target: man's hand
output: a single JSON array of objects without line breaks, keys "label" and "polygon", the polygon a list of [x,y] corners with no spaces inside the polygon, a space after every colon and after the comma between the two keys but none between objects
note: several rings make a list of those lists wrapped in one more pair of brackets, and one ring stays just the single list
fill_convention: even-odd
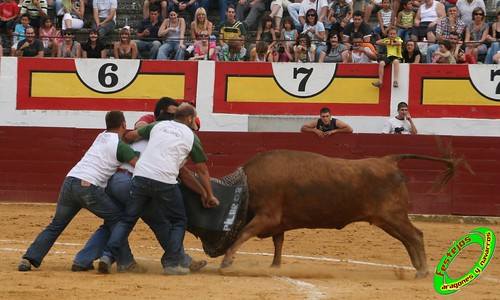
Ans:
[{"label": "man's hand", "polygon": [[318,129],[315,129],[315,131],[316,135],[320,138],[325,138],[324,132]]},{"label": "man's hand", "polygon": [[219,206],[220,205],[220,201],[214,196],[210,196],[212,197],[205,196],[207,197],[202,197],[203,206],[206,208],[214,208]]}]

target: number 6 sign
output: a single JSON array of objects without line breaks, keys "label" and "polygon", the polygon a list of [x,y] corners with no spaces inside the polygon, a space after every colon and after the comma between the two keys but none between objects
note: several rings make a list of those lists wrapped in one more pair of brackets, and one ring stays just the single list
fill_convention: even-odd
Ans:
[{"label": "number 6 sign", "polygon": [[80,59],[75,59],[76,70],[78,77],[83,84],[93,91],[106,94],[115,93],[120,91],[126,88],[133,83],[137,76],[141,65],[141,60],[125,60]]}]

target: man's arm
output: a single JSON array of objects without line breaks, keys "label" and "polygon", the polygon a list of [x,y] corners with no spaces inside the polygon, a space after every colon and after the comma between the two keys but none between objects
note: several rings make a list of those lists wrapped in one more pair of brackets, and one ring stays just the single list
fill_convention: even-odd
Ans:
[{"label": "man's arm", "polygon": [[406,116],[406,118],[410,124],[411,125],[410,130],[410,134],[417,134],[418,132],[418,131],[414,123],[413,122],[411,117],[409,113]]},{"label": "man's arm", "polygon": [[323,132],[320,130],[316,128],[317,120],[315,120],[303,125],[301,128],[301,132],[306,133],[315,133],[318,137],[323,138],[324,136]]},{"label": "man's arm", "polygon": [[200,183],[194,176],[192,172],[187,169],[187,167],[183,166],[179,171],[179,176],[182,181],[182,183],[188,187],[188,188],[197,193],[201,196],[204,207],[206,207],[205,204],[205,199],[207,199],[207,193],[203,187]]},{"label": "man's arm", "polygon": [[200,177],[201,184],[205,190],[207,195],[205,199],[204,200],[204,207],[208,208],[217,207],[220,203],[213,193],[210,177],[208,170],[208,168],[205,162],[201,162],[195,164],[198,173]]},{"label": "man's arm", "polygon": [[325,134],[328,136],[335,133],[352,133],[353,131],[352,127],[346,123],[340,120],[336,120],[336,127],[338,128],[331,130],[327,131]]}]

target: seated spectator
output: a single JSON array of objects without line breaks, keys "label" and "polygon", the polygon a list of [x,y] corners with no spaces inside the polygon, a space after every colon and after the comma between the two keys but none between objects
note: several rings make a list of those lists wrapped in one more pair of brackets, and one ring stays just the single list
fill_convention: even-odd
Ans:
[{"label": "seated spectator", "polygon": [[397,109],[398,114],[396,117],[388,119],[383,128],[382,133],[385,134],[417,134],[417,130],[410,115],[408,108],[408,104],[404,102],[399,102]]},{"label": "seated spectator", "polygon": [[386,31],[389,26],[391,26],[392,22],[391,18],[392,16],[392,11],[390,8],[390,0],[383,0],[382,3],[382,9],[377,12],[377,17],[379,26],[373,28],[372,32],[373,36],[374,34],[375,40],[379,40],[380,38],[388,36]]},{"label": "seated spectator", "polygon": [[298,37],[298,33],[296,29],[295,30],[295,25],[292,18],[290,17],[285,17],[283,20],[283,28],[281,32],[281,39],[285,42],[287,47],[289,48],[289,52],[293,53],[293,48],[296,43]]},{"label": "seated spectator", "polygon": [[419,64],[421,60],[421,53],[416,42],[412,40],[408,40],[404,42],[404,45],[402,53],[403,59],[402,63]]},{"label": "seated spectator", "polygon": [[499,10],[496,15],[496,19],[497,21],[490,26],[490,30],[488,35],[487,36],[487,40],[491,43],[489,48],[488,48],[486,57],[485,62],[487,64],[492,64],[493,62],[493,56],[499,52],[500,50],[500,10]]},{"label": "seated spectator", "polygon": [[290,51],[294,48],[290,49],[286,43],[282,42],[278,42],[277,49],[277,51],[273,53],[273,61],[276,62],[287,62],[294,61],[293,53]]},{"label": "seated spectator", "polygon": [[[19,10],[18,5],[14,0],[4,0],[4,2],[0,3],[0,38],[1,40],[2,33],[6,33],[9,37],[12,33],[15,27],[16,20],[19,14]],[[0,50],[0,54],[2,53]]]},{"label": "seated spectator", "polygon": [[314,45],[316,49],[315,57],[318,58],[321,52],[326,47],[325,42],[325,30],[324,26],[322,22],[318,21],[318,15],[315,9],[310,8],[306,14],[307,20],[303,27],[303,34],[307,34]]},{"label": "seated spectator", "polygon": [[81,56],[81,47],[80,43],[74,40],[74,34],[72,29],[66,29],[63,33],[64,40],[59,47],[57,57],[68,58],[80,58]]},{"label": "seated spectator", "polygon": [[360,33],[364,43],[370,43],[371,38],[372,34],[372,30],[371,26],[367,23],[363,21],[363,14],[360,10],[353,12],[353,21],[345,26],[343,34],[343,41],[346,46],[350,47],[352,45],[348,44],[353,40],[355,34]]},{"label": "seated spectator", "polygon": [[80,1],[81,0],[71,0],[71,11],[66,11],[63,16],[62,25],[62,30],[71,29],[82,29],[84,24],[85,4],[84,0]]},{"label": "seated spectator", "polygon": [[351,42],[352,46],[348,54],[349,62],[356,63],[377,63],[377,51],[371,43],[365,42],[364,41],[362,32],[358,32],[353,35],[353,38]]},{"label": "seated spectator", "polygon": [[200,7],[200,3],[196,0],[171,0],[169,1],[168,2],[168,6],[167,11],[169,12],[174,10],[177,12],[185,11],[189,11],[191,17],[194,21],[194,17],[196,10]]},{"label": "seated spectator", "polygon": [[238,0],[236,7],[236,20],[240,21],[243,23],[247,30],[256,30],[258,23],[258,19],[262,16],[265,11],[265,0]]},{"label": "seated spectator", "polygon": [[117,0],[93,0],[93,21],[94,19],[93,29],[95,29],[99,32],[99,36],[101,39],[104,38],[107,33],[111,32],[115,29],[116,23]]},{"label": "seated spectator", "polygon": [[486,11],[485,2],[484,0],[459,0],[456,2],[456,6],[458,10],[460,18],[464,22],[466,26],[469,26],[473,21],[473,17],[472,13],[475,8],[479,7],[483,9],[483,11]]},{"label": "seated spectator", "polygon": [[212,22],[208,20],[206,10],[202,7],[201,7],[196,10],[194,19],[191,23],[190,25],[191,31],[190,29],[191,39],[194,45],[195,45],[199,39],[199,35],[202,33],[207,34],[211,37],[213,30],[213,24]]},{"label": "seated spectator", "polygon": [[424,4],[421,5],[416,14],[414,22],[414,26],[412,30],[412,40],[417,41],[421,38],[426,38],[429,42],[433,43],[436,41],[435,32],[436,28],[436,24],[440,19],[444,19],[446,16],[444,5],[436,0],[424,0]]},{"label": "seated spectator", "polygon": [[316,49],[314,44],[312,44],[310,39],[308,35],[306,34],[300,34],[297,40],[297,42],[294,48],[294,57],[296,62],[315,62]]},{"label": "seated spectator", "polygon": [[415,13],[412,8],[413,8],[413,4],[411,0],[402,0],[403,10],[399,12],[397,16],[396,25],[399,29],[398,32],[398,36],[405,41],[409,41],[410,37],[414,23]]},{"label": "seated spectator", "polygon": [[[288,0],[273,0],[270,5],[271,11],[270,15],[271,19],[274,19],[275,23],[275,32],[280,32],[282,17],[283,19],[283,13],[285,9],[288,10],[289,5],[293,3],[292,2]],[[293,20],[292,18],[292,22],[293,24]]]},{"label": "seated spectator", "polygon": [[25,39],[25,30],[29,25],[30,20],[28,14],[23,14],[20,19],[20,23],[15,26],[15,30],[12,34],[13,42],[13,44],[11,48],[11,56],[16,56],[16,53],[19,39],[20,40]]},{"label": "seated spectator", "polygon": [[58,50],[59,45],[62,41],[60,31],[53,25],[52,20],[46,16],[42,18],[42,24],[39,30],[39,36],[43,43],[44,48],[49,50],[51,54],[51,57],[56,57]]},{"label": "seated spectator", "polygon": [[47,16],[48,16],[47,9],[47,4],[46,0],[24,0],[21,7],[20,14],[28,14],[30,18],[30,26],[34,27],[36,31],[40,29],[41,23],[41,18]]},{"label": "seated spectator", "polygon": [[316,12],[316,20],[322,22],[326,17],[328,13],[328,0],[304,0],[300,3],[300,7],[298,17],[300,25],[298,26],[296,25],[298,32],[304,32],[304,27],[308,20],[307,15],[309,10],[312,9]]},{"label": "seated spectator", "polygon": [[166,60],[170,60],[171,53],[175,53],[175,57],[174,59],[179,61],[184,60],[185,51],[184,38],[186,28],[186,24],[184,18],[179,18],[178,14],[175,10],[169,11],[169,18],[164,20],[159,29],[158,34],[159,37],[164,37],[164,43],[159,49],[157,59]]},{"label": "seated spectator", "polygon": [[439,43],[439,49],[434,52],[433,56],[432,63],[445,64],[456,64],[456,61],[454,57],[451,52],[451,43],[448,41],[443,41]]},{"label": "seated spectator", "polygon": [[223,46],[218,54],[218,59],[221,61],[242,61],[244,60],[246,51],[242,51],[242,44],[239,37],[231,37],[228,42],[228,43]]},{"label": "seated spectator", "polygon": [[138,55],[138,48],[135,42],[131,40],[131,34],[128,28],[126,27],[121,29],[119,35],[120,40],[114,43],[114,58],[119,59],[136,59]]},{"label": "seated spectator", "polygon": [[85,58],[107,58],[107,51],[104,45],[100,40],[98,31],[94,29],[89,31],[87,42],[81,46],[82,50],[82,57]]},{"label": "seated spectator", "polygon": [[143,6],[143,17],[147,19],[150,14],[150,7],[153,5],[157,6],[161,8],[161,19],[165,19],[168,18],[167,12],[168,2],[167,0],[145,0]]},{"label": "seated spectator", "polygon": [[364,8],[364,22],[368,23],[370,19],[372,13],[373,13],[377,14],[379,10],[381,10],[383,6],[382,4],[382,0],[370,0],[366,5]]},{"label": "seated spectator", "polygon": [[158,35],[158,32],[163,21],[160,16],[160,7],[156,5],[151,5],[149,9],[149,16],[141,21],[138,26],[136,35],[138,39],[134,40],[134,42],[137,46],[138,51],[141,55],[145,51],[149,51],[149,59],[156,59],[158,54],[159,48],[162,46],[161,39]]},{"label": "seated spectator", "polygon": [[210,11],[210,9],[214,9],[218,10],[219,14],[219,22],[221,23],[225,21],[227,17],[226,16],[227,9],[228,5],[234,5],[225,0],[201,0],[201,6],[204,8],[206,12]]},{"label": "seated spectator", "polygon": [[328,37],[326,44],[326,48],[320,53],[319,62],[338,63],[348,63],[348,48],[344,45],[339,43],[339,36],[336,31],[331,31]]},{"label": "seated spectator", "polygon": [[485,20],[485,11],[481,7],[477,7],[472,11],[473,18],[473,22],[466,28],[465,39],[464,41],[466,45],[466,53],[471,53],[477,62],[479,55],[483,55],[487,53],[487,48],[484,43],[486,40],[488,33],[488,24]]},{"label": "seated spectator", "polygon": [[332,117],[330,109],[324,106],[320,111],[320,118],[316,120],[310,122],[306,124],[301,127],[301,132],[306,133],[312,133],[316,134],[320,138],[327,138],[333,134],[340,133],[352,133],[353,131],[352,127],[346,123],[338,119]]},{"label": "seated spectator", "polygon": [[473,56],[469,53],[465,53],[463,49],[462,50],[463,43],[460,34],[457,32],[451,32],[449,35],[449,41],[452,47],[451,47],[450,51],[454,57],[457,64],[476,64],[477,62]]},{"label": "seated spectator", "polygon": [[342,37],[343,33],[344,27],[348,24],[352,14],[351,4],[350,6],[345,0],[336,0],[330,3],[327,19],[325,26],[325,32],[328,37],[330,31],[334,31],[338,33],[338,36]]},{"label": "seated spectator", "polygon": [[259,41],[258,43],[257,41],[256,47],[253,48],[250,53],[250,61],[255,62],[272,62],[273,60],[273,55],[269,48],[269,44],[267,42],[263,41]]},{"label": "seated spectator", "polygon": [[[218,52],[219,60],[223,61],[222,54],[223,49],[226,49],[226,52],[229,51],[229,47],[225,47],[230,39],[234,37],[233,42],[239,41],[241,46],[237,47],[241,50],[241,53],[237,56],[243,58],[246,54],[246,48],[244,47],[246,35],[246,29],[242,22],[235,20],[235,9],[233,5],[228,5],[226,12],[227,19],[221,22],[218,27],[219,35],[219,43]],[[233,46],[233,50],[235,49]]]},{"label": "seated spectator", "polygon": [[209,37],[208,31],[202,31],[198,36],[198,41],[195,45],[194,50],[194,56],[188,59],[191,60],[212,60],[217,61],[216,46],[215,42],[210,40],[210,35]]},{"label": "seated spectator", "polygon": [[25,35],[25,39],[20,40],[17,44],[17,49],[15,55],[18,57],[31,57],[44,58],[44,49],[42,41],[35,38],[35,28],[30,26],[26,28]]},{"label": "seated spectator", "polygon": [[402,45],[403,41],[397,34],[397,27],[392,26],[387,29],[387,33],[388,37],[377,41],[376,44],[385,46],[387,55],[379,63],[379,80],[371,84],[376,87],[381,88],[383,84],[384,68],[388,65],[393,64],[394,79],[392,87],[397,88],[399,85],[398,81],[399,75],[399,67],[400,59],[402,59]]},{"label": "seated spectator", "polygon": [[496,53],[493,57],[493,59],[492,59],[494,64],[500,64],[500,53]]},{"label": "seated spectator", "polygon": [[263,16],[261,20],[262,24],[261,23],[261,28],[258,30],[256,39],[256,43],[262,41],[267,43],[269,47],[269,50],[273,48],[276,42],[276,38],[275,31],[274,31],[271,17],[267,16]]}]

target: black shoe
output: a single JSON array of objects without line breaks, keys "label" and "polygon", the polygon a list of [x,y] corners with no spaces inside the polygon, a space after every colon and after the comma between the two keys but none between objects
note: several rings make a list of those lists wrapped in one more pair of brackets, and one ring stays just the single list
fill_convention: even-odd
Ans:
[{"label": "black shoe", "polygon": [[78,263],[74,262],[71,268],[71,271],[76,272],[81,272],[86,271],[93,270],[95,269],[93,264],[90,264],[87,266],[82,265]]},{"label": "black shoe", "polygon": [[31,262],[27,259],[22,259],[18,267],[18,271],[24,272],[31,271]]},{"label": "black shoe", "polygon": [[102,256],[98,265],[98,272],[102,274],[110,274],[111,272],[112,263],[110,258],[106,256]]}]

